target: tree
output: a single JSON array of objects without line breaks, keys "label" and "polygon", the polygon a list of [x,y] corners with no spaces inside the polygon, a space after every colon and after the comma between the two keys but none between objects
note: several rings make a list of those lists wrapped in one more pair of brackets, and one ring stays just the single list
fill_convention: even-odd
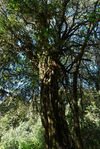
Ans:
[{"label": "tree", "polygon": [[[42,1],[36,0],[22,0],[9,0],[7,3],[3,0],[1,8],[0,38],[1,52],[1,58],[3,63],[1,69],[6,71],[6,77],[11,73],[10,77],[18,75],[22,77],[22,73],[29,77],[34,80],[38,80],[38,85],[41,89],[37,88],[40,93],[41,116],[42,124],[44,128],[44,133],[46,144],[46,149],[81,149],[83,148],[81,136],[80,132],[78,104],[78,93],[77,89],[80,70],[85,57],[87,59],[86,53],[88,53],[93,45],[91,42],[91,38],[93,41],[94,31],[97,26],[100,20],[98,12],[99,2],[98,0],[94,2],[89,5],[85,3],[84,5],[81,0],[74,1],[70,0],[61,0],[57,1],[47,0]],[[70,132],[65,116],[65,103],[59,95],[59,91],[62,86],[65,86],[66,90],[69,88],[69,84],[73,86],[72,91],[73,89],[72,100],[73,113],[75,128],[74,126],[76,138],[75,144]],[[18,59],[18,55],[22,56],[22,60],[24,59],[25,63],[24,68]],[[16,71],[16,66],[18,68]],[[10,72],[13,71],[13,73]]]}]

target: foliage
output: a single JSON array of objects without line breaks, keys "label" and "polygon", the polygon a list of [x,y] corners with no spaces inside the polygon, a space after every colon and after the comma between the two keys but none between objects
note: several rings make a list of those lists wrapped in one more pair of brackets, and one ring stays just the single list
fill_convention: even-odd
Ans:
[{"label": "foliage", "polygon": [[[32,115],[33,110],[32,105],[28,105],[19,100],[19,101],[16,102],[17,105],[13,105],[16,103],[12,101],[10,106],[7,106],[7,102],[5,107],[2,105],[1,105],[0,106],[0,111],[1,115],[0,126],[1,137],[0,146],[1,149],[44,149],[44,140],[41,123],[40,117],[37,114],[36,115],[34,110],[34,118]],[[3,109],[3,113],[2,114],[2,110],[1,112],[2,108],[4,108]],[[5,109],[6,109],[5,113],[4,110]],[[8,108],[8,111],[7,109]]]},{"label": "foliage", "polygon": [[[80,120],[81,132],[84,145],[84,148],[87,149],[99,149],[100,143],[100,117],[99,119],[100,115],[100,101],[99,103],[100,97],[100,92],[98,92],[95,90],[91,90],[89,89],[88,91],[88,89],[84,91],[84,95],[82,97],[82,104],[81,102],[79,103],[80,111]],[[66,118],[70,127],[71,132],[73,135],[75,137],[73,125],[74,125],[73,118],[71,111],[71,109],[69,103],[66,107]]]},{"label": "foliage", "polygon": [[21,122],[19,126],[15,128],[12,128],[12,127],[4,134],[3,135],[1,138],[1,143],[0,148],[5,149],[15,149],[13,148],[18,149],[40,149],[44,148],[44,144],[43,146],[44,140],[42,134],[42,132],[40,120],[38,120],[38,121],[35,125],[34,122],[31,120],[27,122]]},{"label": "foliage", "polygon": [[87,91],[84,96],[84,109],[85,107],[84,112],[84,121],[82,121],[82,134],[84,142],[85,147],[90,148],[88,147],[99,149],[100,143],[100,139],[99,141],[100,135],[100,118],[99,120],[100,114],[100,104],[99,100],[100,98],[100,94],[98,91],[97,93],[95,89],[94,91]]}]

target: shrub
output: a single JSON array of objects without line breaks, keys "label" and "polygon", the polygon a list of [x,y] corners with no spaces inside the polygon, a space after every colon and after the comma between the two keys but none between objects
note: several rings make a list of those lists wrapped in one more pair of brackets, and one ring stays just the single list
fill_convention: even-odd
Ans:
[{"label": "shrub", "polygon": [[1,142],[0,147],[2,149],[42,149],[46,148],[44,146],[44,140],[43,136],[41,123],[40,118],[39,118],[35,124],[31,118],[29,121],[20,123],[20,125],[18,127],[14,128],[10,128],[9,131],[8,131],[4,134],[3,135],[1,138]]}]

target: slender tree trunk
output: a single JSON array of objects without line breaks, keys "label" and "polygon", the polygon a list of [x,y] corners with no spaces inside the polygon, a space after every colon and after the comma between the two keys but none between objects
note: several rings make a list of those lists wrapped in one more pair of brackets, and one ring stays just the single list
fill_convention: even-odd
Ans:
[{"label": "slender tree trunk", "polygon": [[83,149],[83,145],[82,140],[80,127],[79,120],[79,109],[78,104],[77,89],[77,80],[78,76],[77,78],[78,72],[76,71],[73,76],[73,111],[74,123],[74,127],[76,139],[76,143],[77,149]]},{"label": "slender tree trunk", "polygon": [[95,59],[97,67],[96,81],[95,82],[96,90],[99,91],[100,89],[100,41],[98,44],[97,50],[96,48]]},{"label": "slender tree trunk", "polygon": [[61,103],[58,94],[58,80],[57,82],[58,76],[57,68],[53,68],[52,73],[49,71],[47,74],[47,69],[45,65],[45,64],[42,63],[40,68],[41,70],[39,71],[44,73],[41,73],[42,77],[41,88],[41,96],[40,100],[41,104],[41,118],[44,129],[45,140],[46,144],[46,149],[75,149],[75,147],[69,131],[67,123],[65,119],[65,114],[63,109],[64,109],[62,102]]}]

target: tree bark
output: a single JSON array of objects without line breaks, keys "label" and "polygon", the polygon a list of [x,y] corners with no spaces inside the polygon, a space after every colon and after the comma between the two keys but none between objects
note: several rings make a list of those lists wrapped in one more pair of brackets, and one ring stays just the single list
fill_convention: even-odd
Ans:
[{"label": "tree bark", "polygon": [[44,133],[46,145],[46,149],[75,149],[74,143],[71,137],[68,127],[65,117],[64,105],[59,97],[58,92],[58,76],[58,72],[57,68],[52,68],[52,73],[50,72],[46,73],[48,72],[45,70],[49,69],[45,67],[44,68],[45,64],[42,63],[41,67],[42,66],[43,66],[42,68],[40,67],[40,72],[44,72],[42,73],[41,74],[42,78],[41,85],[41,95],[40,99],[41,107],[41,116],[42,124],[44,128]]},{"label": "tree bark", "polygon": [[78,71],[75,71],[74,75],[73,76],[73,112],[74,124],[74,128],[76,140],[75,142],[76,142],[77,149],[83,149],[83,144],[82,140],[80,127],[79,118],[79,109],[78,104],[77,89],[77,85]]}]

